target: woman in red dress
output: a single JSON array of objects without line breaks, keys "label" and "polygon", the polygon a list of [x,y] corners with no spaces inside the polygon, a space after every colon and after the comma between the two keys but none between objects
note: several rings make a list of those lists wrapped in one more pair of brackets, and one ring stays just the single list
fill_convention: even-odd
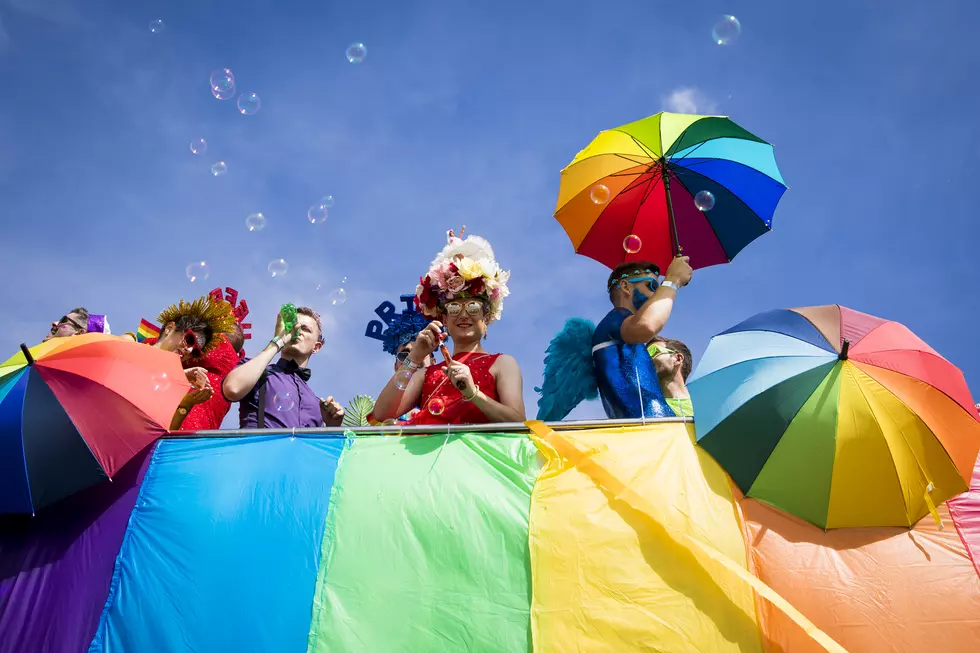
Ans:
[{"label": "woman in red dress", "polygon": [[[489,325],[500,317],[503,299],[509,292],[507,288],[509,273],[500,269],[488,242],[478,237],[458,238],[450,231],[448,244],[433,262],[428,274],[420,280],[415,301],[421,312],[434,320],[420,332],[408,358],[381,392],[375,406],[375,418],[382,420],[397,417],[416,407],[420,409],[410,424],[465,424],[503,422],[521,422],[525,420],[521,371],[515,359],[510,355],[489,353],[481,346]],[[426,357],[440,349],[447,334],[454,344],[450,361],[423,368]]]}]

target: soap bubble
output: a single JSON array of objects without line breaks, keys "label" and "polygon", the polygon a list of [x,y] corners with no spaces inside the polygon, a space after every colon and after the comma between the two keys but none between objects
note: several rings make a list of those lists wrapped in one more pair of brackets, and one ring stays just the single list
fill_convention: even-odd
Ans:
[{"label": "soap bubble", "polygon": [[211,166],[210,170],[213,176],[217,177],[222,175],[227,172],[227,165],[222,161],[218,161]]},{"label": "soap bubble", "polygon": [[233,89],[229,91],[223,91],[216,89],[212,87],[212,93],[214,97],[220,100],[226,100],[231,99],[234,95],[235,91]]},{"label": "soap bubble", "polygon": [[607,203],[609,201],[611,194],[609,188],[602,184],[596,184],[591,188],[590,195],[591,199],[595,204],[600,205]]},{"label": "soap bubble", "polygon": [[360,63],[364,61],[367,51],[363,43],[353,43],[346,49],[346,58],[351,63]]},{"label": "soap bubble", "polygon": [[241,94],[237,101],[238,110],[244,115],[253,115],[258,112],[261,106],[261,101],[259,97],[256,93]]},{"label": "soap bubble", "polygon": [[284,391],[274,395],[273,401],[275,408],[278,412],[287,412],[293,409],[296,403],[292,392],[288,391]]},{"label": "soap bubble", "polygon": [[157,19],[150,22],[149,27],[151,33],[157,34],[163,32],[165,28],[164,20]]},{"label": "soap bubble", "polygon": [[407,369],[401,369],[395,376],[394,382],[396,387],[400,390],[404,390],[407,388],[413,377],[413,373]]},{"label": "soap bubble", "polygon": [[319,204],[329,209],[334,206],[334,199],[332,195],[328,195],[320,198]]},{"label": "soap bubble", "polygon": [[261,212],[248,215],[245,222],[248,231],[259,231],[263,229],[266,224],[266,218]]},{"label": "soap bubble", "polygon": [[438,416],[444,413],[446,407],[444,402],[441,398],[437,397],[432,397],[427,404],[427,408],[430,413],[434,416]]},{"label": "soap bubble", "polygon": [[171,385],[169,377],[166,372],[158,372],[151,375],[151,381],[154,391],[161,392],[169,390]]},{"label": "soap bubble", "polygon": [[697,193],[694,199],[696,207],[701,211],[704,212],[710,211],[715,205],[715,197],[710,191],[702,190]]},{"label": "soap bubble", "polygon": [[230,70],[226,68],[214,70],[211,74],[210,79],[210,85],[213,90],[222,93],[227,93],[235,91],[235,80],[234,76]]},{"label": "soap bubble", "polygon": [[327,220],[329,207],[321,203],[317,203],[309,207],[307,217],[311,224],[320,224]]},{"label": "soap bubble", "polygon": [[739,20],[735,17],[731,15],[724,15],[714,26],[712,30],[712,38],[717,45],[728,45],[734,43],[739,37],[741,30],[741,26]]},{"label": "soap bubble", "polygon": [[204,154],[207,150],[207,142],[202,138],[198,138],[191,141],[190,146],[190,151],[195,155]]},{"label": "soap bubble", "polygon": [[629,254],[635,254],[639,252],[642,246],[642,242],[639,236],[631,234],[624,239],[623,244],[624,250]]},{"label": "soap bubble", "polygon": [[282,277],[288,272],[288,263],[282,258],[272,260],[268,265],[268,271],[273,278]]},{"label": "soap bubble", "polygon": [[[398,437],[402,435],[402,426],[400,421],[396,419],[388,419],[383,422],[382,425],[389,428],[389,432],[385,433],[385,436],[391,436]],[[383,498],[383,493],[379,493],[379,498]]]},{"label": "soap bubble", "polygon": [[210,267],[207,262],[203,261],[193,262],[186,267],[186,276],[191,282],[204,281],[208,279],[210,272]]},{"label": "soap bubble", "polygon": [[329,295],[328,300],[331,306],[337,306],[345,304],[347,300],[347,296],[346,292],[344,288],[337,288],[332,291]]}]

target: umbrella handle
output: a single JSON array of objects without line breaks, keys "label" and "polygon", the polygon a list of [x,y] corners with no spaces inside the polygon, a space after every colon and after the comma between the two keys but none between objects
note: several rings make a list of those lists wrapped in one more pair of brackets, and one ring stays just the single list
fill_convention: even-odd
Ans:
[{"label": "umbrella handle", "polygon": [[36,362],[28,347],[23,343],[21,343],[20,348],[24,355],[28,366],[33,366]]}]

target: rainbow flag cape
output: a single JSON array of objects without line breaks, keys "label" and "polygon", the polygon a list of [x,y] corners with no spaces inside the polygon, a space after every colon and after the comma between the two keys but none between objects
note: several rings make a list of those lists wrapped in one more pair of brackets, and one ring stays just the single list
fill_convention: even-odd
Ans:
[{"label": "rainbow flag cape", "polygon": [[262,434],[221,438],[168,437],[136,458],[113,480],[68,499],[31,519],[0,523],[0,653],[47,650],[123,653],[152,651],[463,652],[658,651],[676,653],[735,653],[849,651],[974,653],[980,629],[980,465],[970,492],[939,506],[946,530],[929,517],[908,528],[821,529],[735,492],[726,473],[695,442],[693,425],[672,421],[639,427],[553,431],[536,422],[524,433],[459,433],[396,437]]}]

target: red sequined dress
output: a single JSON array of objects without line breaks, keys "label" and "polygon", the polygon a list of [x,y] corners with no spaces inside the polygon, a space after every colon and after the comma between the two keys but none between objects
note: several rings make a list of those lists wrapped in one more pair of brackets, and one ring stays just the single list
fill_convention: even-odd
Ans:
[{"label": "red sequined dress", "polygon": [[[445,373],[446,363],[427,367],[423,386],[419,412],[411,419],[410,424],[468,424],[489,423],[488,417],[472,402],[464,401],[461,393],[450,381]],[[489,370],[501,354],[481,354],[470,355],[462,354],[458,360],[468,366],[477,387],[488,397],[499,401],[496,389],[496,380]]]}]

